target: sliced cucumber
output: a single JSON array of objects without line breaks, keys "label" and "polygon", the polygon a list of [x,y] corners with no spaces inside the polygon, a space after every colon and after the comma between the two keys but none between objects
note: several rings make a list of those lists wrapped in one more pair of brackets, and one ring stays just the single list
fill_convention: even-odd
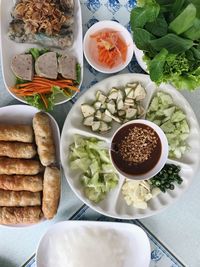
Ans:
[{"label": "sliced cucumber", "polygon": [[100,124],[99,131],[102,132],[106,132],[111,128],[107,123],[102,121]]},{"label": "sliced cucumber", "polygon": [[94,108],[97,110],[99,110],[101,108],[102,104],[100,101],[95,101],[93,104]]},{"label": "sliced cucumber", "polygon": [[95,112],[96,111],[94,107],[87,104],[82,104],[81,106],[81,110],[84,117],[88,117],[94,114]]},{"label": "sliced cucumber", "polygon": [[127,106],[127,103],[129,105],[133,105],[134,104],[135,106],[135,101],[132,99],[128,97],[126,97],[124,102]]},{"label": "sliced cucumber", "polygon": [[126,96],[129,94],[132,89],[133,88],[127,87],[126,86],[125,91]]},{"label": "sliced cucumber", "polygon": [[91,116],[84,118],[83,123],[85,126],[92,126],[92,125],[94,121],[94,116]]},{"label": "sliced cucumber", "polygon": [[135,89],[137,87],[138,83],[128,83],[127,86],[128,87]]},{"label": "sliced cucumber", "polygon": [[121,117],[125,116],[126,113],[125,110],[119,110],[118,112],[118,116]]},{"label": "sliced cucumber", "polygon": [[107,109],[112,113],[110,114],[114,114],[116,111],[116,106],[114,101],[112,100],[108,102],[106,106],[107,106]]},{"label": "sliced cucumber", "polygon": [[92,130],[94,131],[98,131],[100,127],[101,123],[100,121],[94,121],[92,125]]},{"label": "sliced cucumber", "polygon": [[112,117],[108,116],[104,113],[102,113],[102,121],[106,122],[110,122],[108,123],[112,122]]},{"label": "sliced cucumber", "polygon": [[146,93],[145,89],[140,85],[142,84],[138,84],[135,90],[135,97],[136,101],[142,100],[146,97]]},{"label": "sliced cucumber", "polygon": [[121,120],[117,117],[111,114],[109,110],[105,110],[105,114],[110,117],[117,122],[121,123]]},{"label": "sliced cucumber", "polygon": [[112,88],[109,95],[108,94],[108,99],[111,100],[111,99],[116,100],[118,96],[118,89]]},{"label": "sliced cucumber", "polygon": [[120,89],[113,87],[106,96],[102,91],[98,90],[96,93],[96,99],[93,105],[83,104],[82,103],[81,108],[84,118],[83,125],[91,127],[93,131],[105,132],[109,130],[111,126],[112,121],[115,121],[119,123],[124,123],[132,119],[141,117],[144,113],[144,109],[140,102],[146,95],[145,89],[138,83],[128,83],[125,87]]},{"label": "sliced cucumber", "polygon": [[97,91],[96,94],[96,100],[101,102],[102,104],[106,101],[107,97],[107,96],[104,95],[101,91]]},{"label": "sliced cucumber", "polygon": [[129,108],[126,110],[126,119],[131,119],[135,118],[137,113],[137,109]]},{"label": "sliced cucumber", "polygon": [[124,103],[122,99],[119,99],[117,102],[117,110],[122,110],[124,106]]},{"label": "sliced cucumber", "polygon": [[97,110],[95,114],[95,118],[97,118],[99,120],[103,119],[102,118],[102,112],[99,110]]},{"label": "sliced cucumber", "polygon": [[135,92],[133,88],[131,88],[131,89],[127,95],[128,98],[134,99],[135,97]]},{"label": "sliced cucumber", "polygon": [[124,97],[124,94],[122,90],[118,90],[118,95],[117,100],[118,100],[122,99],[123,101]]}]

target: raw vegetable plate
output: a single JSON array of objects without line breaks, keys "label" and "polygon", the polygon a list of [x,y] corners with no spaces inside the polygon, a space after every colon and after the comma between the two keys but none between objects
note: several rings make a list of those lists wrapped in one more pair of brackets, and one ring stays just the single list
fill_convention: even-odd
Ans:
[{"label": "raw vegetable plate", "polygon": [[[143,51],[145,56],[144,60],[147,66],[152,81],[156,82],[157,84],[166,83],[170,83],[178,89],[186,89],[191,91],[199,88],[200,84],[199,74],[200,64],[200,29],[199,31],[200,24],[199,1],[194,0],[172,1],[167,1],[151,0],[137,1],[137,6],[133,8],[130,18],[130,24],[133,34],[133,38],[137,48]],[[138,63],[144,68],[141,56],[141,53],[137,53]]]},{"label": "raw vegetable plate", "polygon": [[[83,74],[83,60],[82,37],[82,22],[80,2],[78,1],[74,1],[74,27],[73,31],[74,37],[73,45],[69,48],[66,48],[62,50],[51,47],[43,46],[37,44],[25,43],[18,43],[11,40],[8,36],[8,32],[9,24],[12,19],[11,15],[11,11],[14,5],[14,1],[10,0],[2,0],[1,3],[1,24],[0,28],[1,36],[1,56],[3,76],[4,82],[7,89],[10,94],[17,99],[23,103],[27,103],[27,101],[22,97],[13,92],[10,88],[15,86],[16,82],[16,77],[13,73],[11,66],[11,62],[14,56],[25,53],[31,48],[36,48],[40,49],[47,48],[60,54],[67,52],[66,53],[76,58],[77,63],[80,65],[81,71],[81,79],[78,87],[80,87],[82,82]],[[75,91],[66,96],[65,94],[58,94],[58,89],[53,96],[52,103],[56,105],[61,104],[71,99],[76,93]],[[36,101],[28,101],[28,105],[29,104],[35,105]],[[39,105],[36,106],[40,109]]]},{"label": "raw vegetable plate", "polygon": [[[151,81],[149,75],[139,74],[123,74],[108,78],[96,84],[84,93],[73,106],[65,121],[61,137],[61,161],[67,181],[72,189],[79,198],[89,206],[100,213],[112,217],[126,219],[131,219],[147,217],[153,215],[167,207],[180,197],[189,186],[199,166],[200,144],[200,132],[198,123],[194,113],[188,102],[185,99],[176,89],[169,85],[162,84],[158,87]],[[141,202],[136,205],[127,205],[130,199],[130,195],[127,197],[126,179],[118,174],[113,168],[110,160],[108,150],[112,135],[121,124],[116,121],[126,122],[129,119],[135,119],[136,115],[142,118],[148,117],[153,121],[162,126],[169,138],[170,158],[168,158],[166,167],[162,174],[152,180],[151,184],[145,182],[141,186],[146,188],[156,185],[153,192],[147,188],[146,202],[140,206]],[[132,108],[128,106],[128,110],[124,117],[117,115],[119,111],[113,112],[112,116],[112,120],[105,124],[103,120],[100,120],[100,128],[96,127],[99,121],[99,111],[108,114],[113,107],[118,108],[119,102],[115,103],[114,97],[117,89],[123,91],[124,95],[129,94],[129,97],[122,100],[125,106],[129,99],[129,105],[137,105],[137,109],[143,107],[144,111],[128,118],[127,115],[131,114]],[[97,118],[94,119],[95,125],[88,126],[88,120],[85,126],[85,119],[82,113],[86,116],[93,114],[94,109],[98,107],[94,114],[98,114]],[[106,111],[104,106],[99,107],[96,103],[103,99],[98,90],[109,100],[105,100],[116,104],[107,105]],[[138,99],[135,104],[130,100],[134,85],[141,90],[135,90],[134,94]],[[164,175],[164,186],[160,182],[160,176]],[[163,112],[159,118],[156,117],[157,111]],[[174,131],[175,136],[170,135]],[[107,125],[108,128],[101,127]],[[173,140],[178,140],[174,144]],[[144,194],[144,190],[139,192]]]}]

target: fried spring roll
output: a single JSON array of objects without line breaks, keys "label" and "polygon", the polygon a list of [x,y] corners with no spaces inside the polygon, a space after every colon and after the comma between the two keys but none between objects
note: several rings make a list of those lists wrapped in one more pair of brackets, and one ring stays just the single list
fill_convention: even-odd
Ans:
[{"label": "fried spring roll", "polygon": [[57,211],[59,201],[60,197],[60,170],[55,167],[46,167],[44,174],[43,189],[43,194],[42,209],[45,218],[49,219],[53,218]]},{"label": "fried spring roll", "polygon": [[56,161],[55,148],[53,137],[53,135],[50,123],[50,119],[48,115],[42,112],[39,112],[34,116],[33,121],[33,127],[35,135],[35,139],[40,160],[43,166],[48,166]]},{"label": "fried spring roll", "polygon": [[41,175],[30,176],[18,175],[6,175],[2,174],[4,175],[0,175],[0,189],[18,191],[26,191],[37,192],[42,191],[43,187],[43,176]]},{"label": "fried spring roll", "polygon": [[41,219],[42,215],[42,213],[41,208],[36,206],[37,207],[1,207],[0,210],[0,224],[27,224],[36,223]]},{"label": "fried spring roll", "polygon": [[34,144],[29,143],[15,142],[0,141],[0,156],[6,156],[12,158],[21,158],[28,159],[33,158],[36,154],[37,152]]},{"label": "fried spring roll", "polygon": [[41,204],[41,196],[39,192],[33,193],[34,192],[22,191],[15,192],[17,191],[0,190],[0,206],[21,206],[25,207],[26,206],[36,206]]},{"label": "fried spring roll", "polygon": [[34,136],[32,127],[28,125],[6,125],[0,124],[0,141],[16,141],[28,143],[32,143],[34,139]]},{"label": "fried spring roll", "polygon": [[10,175],[14,174],[25,175],[35,175],[42,171],[43,169],[39,161],[35,160],[21,159],[15,159],[0,157],[0,174],[5,174]]}]

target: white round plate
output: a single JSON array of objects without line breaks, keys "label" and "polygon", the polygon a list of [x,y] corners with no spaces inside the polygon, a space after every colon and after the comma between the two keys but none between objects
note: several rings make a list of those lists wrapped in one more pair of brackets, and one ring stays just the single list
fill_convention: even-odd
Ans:
[{"label": "white round plate", "polygon": [[[32,125],[32,120],[35,114],[40,111],[37,108],[26,105],[12,105],[0,108],[0,124],[25,124]],[[53,132],[54,141],[56,148],[56,162],[59,167],[60,165],[60,131],[57,123],[53,117],[48,113],[46,113],[50,118],[51,125]],[[23,227],[32,226],[36,224],[19,224],[17,225],[7,225],[5,226],[14,227]],[[41,222],[44,221],[42,218]]]},{"label": "white round plate", "polygon": [[[68,266],[66,258],[68,254],[67,252],[70,251],[70,245],[76,237],[77,234],[85,237],[86,230],[90,233],[100,231],[104,231],[105,235],[108,231],[110,239],[112,231],[120,237],[122,241],[127,242],[127,254],[124,267],[138,266],[139,267],[148,267],[150,263],[150,245],[149,240],[145,232],[139,227],[133,224],[123,223],[106,222],[80,221],[68,221],[58,223],[51,227],[42,238],[39,243],[36,253],[36,263],[37,267],[56,266],[59,262],[59,266]],[[60,258],[62,254],[65,258],[65,262],[60,261],[61,260],[57,258],[59,253]],[[98,246],[98,242],[101,242],[101,240],[96,240],[96,246]],[[90,256],[90,251],[87,251],[89,258]],[[68,239],[69,241],[67,244],[67,251],[66,248],[66,243]],[[86,242],[88,240],[83,240]]]},{"label": "white round plate", "polygon": [[[197,119],[190,105],[182,95],[170,85],[162,84],[158,87],[151,81],[149,75],[141,74],[123,74],[108,78],[96,84],[85,92],[74,105],[68,115],[65,121],[61,137],[61,161],[67,181],[72,189],[80,199],[93,209],[105,215],[117,218],[126,219],[134,219],[147,217],[153,215],[167,207],[180,197],[189,186],[199,166],[200,152],[200,131]],[[147,92],[147,96],[143,102],[143,106],[147,110],[150,100],[157,90],[169,93],[173,97],[174,103],[178,106],[185,112],[190,128],[190,134],[187,141],[189,148],[180,160],[172,160],[168,159],[166,163],[171,163],[182,166],[180,174],[183,180],[182,185],[177,185],[173,191],[169,190],[165,193],[161,193],[156,197],[152,199],[148,202],[148,208],[143,210],[135,208],[126,204],[121,192],[121,189],[125,179],[124,177],[120,176],[118,186],[113,190],[108,193],[105,199],[97,204],[90,201],[85,197],[82,186],[79,180],[79,173],[70,170],[68,162],[68,153],[70,144],[73,143],[73,138],[74,134],[79,134],[88,137],[96,137],[109,143],[114,132],[120,125],[116,123],[112,128],[112,130],[106,134],[96,134],[82,124],[83,119],[80,107],[82,103],[92,103],[95,98],[95,92],[98,90],[108,93],[112,87],[120,88],[131,82],[140,82],[145,88]]]},{"label": "white round plate", "polygon": [[[3,77],[4,83],[8,92],[15,98],[23,103],[27,103],[23,98],[16,95],[12,92],[9,88],[14,86],[16,78],[12,71],[10,66],[11,64],[11,60],[16,54],[25,53],[29,49],[33,47],[36,48],[42,48],[42,46],[37,44],[21,43],[17,43],[9,39],[8,34],[7,34],[10,21],[12,19],[10,14],[12,9],[15,4],[13,0],[2,0],[0,3],[0,27],[1,45],[0,43],[1,51],[1,58]],[[51,48],[52,51],[63,52],[61,51],[71,54],[75,56],[77,60],[81,67],[81,81],[79,87],[81,86],[83,75],[83,58],[82,35],[82,19],[80,1],[74,1],[75,5],[74,12],[74,19],[75,23],[74,32],[74,42],[72,47],[62,50]],[[55,105],[63,104],[72,98],[67,99],[63,96],[59,95],[56,98]],[[72,97],[76,95],[75,92]]]},{"label": "white round plate", "polygon": [[146,62],[143,60],[143,58],[144,54],[142,50],[138,49],[134,43],[135,56],[138,63],[143,70],[148,73],[147,66]]}]

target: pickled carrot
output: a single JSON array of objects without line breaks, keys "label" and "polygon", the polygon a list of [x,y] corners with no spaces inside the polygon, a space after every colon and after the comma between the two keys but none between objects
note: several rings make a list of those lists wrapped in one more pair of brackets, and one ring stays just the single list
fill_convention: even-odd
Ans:
[{"label": "pickled carrot", "polygon": [[120,35],[120,33],[116,31],[110,31],[106,30],[108,31],[102,31],[94,34],[90,36],[91,38],[95,40],[97,47],[98,54],[97,56],[99,63],[100,63],[105,66],[111,68],[115,67],[126,61],[128,47],[125,41]]}]

